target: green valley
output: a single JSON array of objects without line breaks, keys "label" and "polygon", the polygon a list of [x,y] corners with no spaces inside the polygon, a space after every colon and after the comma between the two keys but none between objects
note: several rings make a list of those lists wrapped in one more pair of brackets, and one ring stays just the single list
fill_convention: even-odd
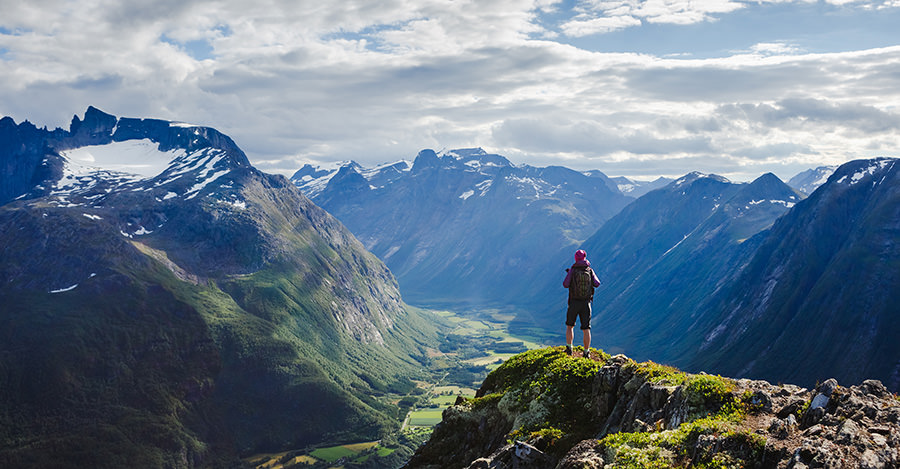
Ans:
[{"label": "green valley", "polygon": [[428,351],[428,360],[422,370],[423,379],[410,381],[408,390],[395,389],[378,397],[382,402],[394,404],[405,416],[399,430],[377,441],[359,442],[334,441],[334,443],[272,454],[258,454],[245,458],[245,462],[258,469],[305,468],[312,469],[342,467],[349,469],[386,468],[399,467],[410,457],[415,449],[430,437],[433,427],[441,421],[443,411],[456,402],[459,396],[471,400],[487,374],[516,353],[543,346],[536,337],[520,337],[509,332],[508,321],[512,316],[494,311],[479,312],[471,311],[461,312],[420,310],[413,308],[421,317],[432,317],[445,333],[439,347]]}]

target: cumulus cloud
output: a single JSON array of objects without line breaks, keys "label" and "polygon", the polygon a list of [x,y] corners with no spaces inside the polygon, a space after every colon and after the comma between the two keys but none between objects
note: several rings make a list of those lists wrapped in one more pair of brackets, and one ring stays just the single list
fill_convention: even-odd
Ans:
[{"label": "cumulus cloud", "polygon": [[626,15],[621,16],[603,17],[598,17],[583,19],[576,19],[566,23],[561,26],[561,30],[568,36],[578,37],[596,34],[606,33],[631,27],[641,25],[641,20],[632,16]]},{"label": "cumulus cloud", "polygon": [[793,44],[789,44],[782,42],[770,42],[766,43],[759,43],[751,46],[750,50],[755,53],[763,55],[789,55],[803,52],[801,48]]},{"label": "cumulus cloud", "polygon": [[893,133],[900,131],[900,113],[891,113],[877,108],[856,103],[838,103],[822,99],[800,98],[788,98],[772,104],[741,104],[723,105],[718,109],[721,114],[736,119],[742,119],[764,127],[785,128],[802,128],[807,126],[817,128],[825,126],[851,128],[858,132],[866,134]]},{"label": "cumulus cloud", "polygon": [[727,13],[743,8],[743,2],[727,0],[711,0],[699,2],[691,2],[680,0],[582,0],[576,9],[579,13],[570,20],[561,25],[561,30],[567,35],[576,37],[609,32],[639,25],[643,22],[686,25],[715,19],[716,15]]},{"label": "cumulus cloud", "polygon": [[[652,25],[704,24],[766,4],[730,0],[679,2],[664,0],[580,1],[574,9],[556,0],[409,0],[322,2],[307,0],[166,0],[148,3],[101,0],[38,0],[3,3],[0,27],[0,114],[49,126],[67,126],[73,115],[91,105],[120,116],[166,118],[213,126],[232,136],[260,169],[289,174],[306,162],[355,159],[366,165],[413,156],[422,148],[481,146],[540,165],[557,164],[639,173],[657,165],[668,174],[693,170],[752,173],[781,158],[793,165],[832,163],[865,152],[897,148],[900,46],[813,54],[794,41],[778,37],[748,43],[718,59],[665,58],[646,53],[601,53],[554,37],[584,37]],[[864,8],[860,2],[843,8]]]}]

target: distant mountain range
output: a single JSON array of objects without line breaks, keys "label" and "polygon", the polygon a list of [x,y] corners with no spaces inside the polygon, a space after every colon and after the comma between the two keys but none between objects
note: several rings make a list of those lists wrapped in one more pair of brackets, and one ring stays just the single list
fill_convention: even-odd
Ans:
[{"label": "distant mountain range", "polygon": [[[636,180],[620,176],[608,178],[616,185],[617,190],[630,197],[638,198],[653,190],[661,188],[671,183],[673,179],[662,177],[657,178],[651,181]],[[599,171],[588,171],[587,174],[600,173]]]},{"label": "distant mountain range", "polygon": [[817,188],[826,182],[828,178],[837,168],[837,166],[822,166],[816,168],[807,170],[800,173],[791,178],[787,183],[793,188],[806,195],[812,194]]},{"label": "distant mountain range", "polygon": [[369,169],[352,162],[327,170],[305,166],[291,178],[313,201],[340,219],[368,249],[384,261],[398,278],[405,300],[420,304],[482,304],[486,302],[508,302],[531,292],[534,286],[525,280],[541,277],[543,267],[552,262],[562,247],[574,246],[633,200],[619,192],[615,183],[599,172],[585,174],[561,167],[538,168],[525,165],[514,165],[501,155],[489,154],[480,149],[461,149],[440,153],[424,149],[411,164],[404,161]]},{"label": "distant mountain range", "polygon": [[[788,185],[769,173],[749,183],[735,183],[719,176],[692,173],[674,181],[658,180],[636,199],[624,195],[630,181],[607,177],[599,171],[582,173],[560,168],[536,168],[512,165],[504,158],[475,149],[436,153],[424,150],[412,165],[404,162],[368,169],[351,162],[328,171],[306,166],[291,178],[303,191],[336,216],[397,274],[405,298],[424,303],[440,300],[454,306],[506,307],[518,315],[513,327],[537,327],[549,337],[559,336],[566,295],[560,284],[575,248],[584,248],[603,282],[593,300],[595,335],[598,345],[642,359],[661,360],[697,371],[701,369],[808,384],[833,376],[845,382],[877,377],[894,389],[900,388],[900,352],[884,335],[894,331],[895,304],[900,304],[900,291],[892,283],[898,274],[890,228],[900,217],[890,160],[855,161],[839,168],[823,167],[796,175]],[[773,346],[781,357],[793,357],[790,364],[780,364],[773,354],[760,363],[753,360]],[[867,182],[853,187],[875,191],[864,196],[839,189],[850,181]],[[853,350],[854,360],[866,360],[865,367],[838,359],[839,350]],[[861,315],[867,318],[867,334],[845,323]],[[765,328],[803,317],[788,333]],[[826,249],[808,249],[835,236],[841,236]],[[843,261],[839,288],[832,261]],[[761,301],[785,288],[779,302]],[[769,280],[780,268],[792,274],[778,276],[777,285]],[[765,303],[765,312],[752,310],[753,301]],[[783,340],[783,347],[765,342]],[[854,329],[854,337],[842,335]]]},{"label": "distant mountain range", "polygon": [[210,128],[160,120],[119,118],[90,107],[82,120],[75,116],[69,130],[45,130],[4,117],[0,122],[0,304],[0,465],[7,467],[222,467],[235,465],[241,455],[340,440],[370,441],[397,427],[400,417],[389,393],[408,393],[411,378],[420,377],[426,348],[436,346],[436,326],[405,307],[392,273],[334,218],[308,200],[286,178],[258,172],[230,138]]}]

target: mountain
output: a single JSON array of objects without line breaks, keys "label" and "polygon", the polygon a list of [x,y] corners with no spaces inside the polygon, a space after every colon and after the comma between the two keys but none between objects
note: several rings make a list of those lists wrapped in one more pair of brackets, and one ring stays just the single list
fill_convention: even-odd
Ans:
[{"label": "mountain", "polygon": [[[291,178],[313,201],[337,217],[375,254],[386,263],[397,277],[405,299],[413,303],[468,305],[501,304],[531,293],[533,286],[526,280],[537,277],[561,247],[574,246],[632,200],[614,189],[615,185],[601,174],[588,175],[561,167],[538,168],[525,165],[513,165],[503,156],[487,153],[481,149],[462,149],[440,153],[422,150],[412,163],[403,161],[368,169],[352,162],[326,172],[306,165]],[[510,279],[498,289],[498,278]]]},{"label": "mountain", "polygon": [[807,170],[797,174],[788,181],[789,186],[807,195],[811,194],[820,186],[826,182],[828,178],[837,168],[837,166],[823,166]]},{"label": "mountain", "polygon": [[711,302],[709,308],[719,315],[717,328],[713,329],[692,361],[692,365],[735,375],[811,383],[827,374],[844,381],[856,382],[868,378],[881,379],[890,389],[900,389],[900,313],[900,171],[897,159],[880,158],[850,162],[841,166],[808,198],[798,204],[775,223],[741,274]]},{"label": "mountain", "polygon": [[525,467],[536,469],[720,467],[724,468],[839,467],[884,468],[900,466],[900,401],[875,379],[850,387],[840,386],[835,378],[826,380],[812,390],[789,384],[774,385],[766,381],[738,380],[707,374],[690,374],[651,362],[638,363],[625,356],[592,351],[592,359],[571,358],[559,347],[534,350],[513,357],[489,374],[473,399],[459,398],[444,414],[429,441],[417,451],[405,468],[429,469],[474,468],[512,469]]},{"label": "mountain", "polygon": [[[623,350],[641,359],[651,358],[669,363],[684,364],[703,336],[702,318],[706,312],[701,306],[710,294],[738,272],[756,245],[753,237],[767,228],[802,198],[772,174],[763,175],[751,183],[733,183],[722,177],[694,172],[678,179],[661,189],[649,192],[621,211],[581,244],[602,283],[594,292],[592,324],[595,340],[611,350]],[[566,293],[561,287],[563,276],[561,272],[537,289],[543,295],[535,298],[535,303],[546,304],[545,325],[551,327],[560,321]]]},{"label": "mountain", "polygon": [[0,119],[0,201],[0,325],[0,429],[0,465],[7,467],[232,467],[247,454],[301,447],[321,442],[372,440],[398,427],[399,411],[394,402],[409,390],[410,378],[421,377],[426,348],[436,345],[437,326],[403,305],[395,278],[342,224],[302,195],[286,178],[258,172],[231,139],[211,128],[152,119],[118,118],[91,107],[82,118],[74,117],[69,130],[48,130]]},{"label": "mountain", "polygon": [[621,176],[609,178],[616,186],[619,191],[628,196],[638,198],[653,190],[661,188],[674,181],[671,178],[661,177],[651,181],[636,180]]},{"label": "mountain", "polygon": [[[692,354],[707,328],[707,310],[703,306],[709,296],[738,273],[756,247],[754,236],[763,232],[802,198],[772,174],[766,174],[749,183],[737,184],[716,177],[691,174],[677,181],[666,189],[646,195],[647,202],[605,226],[583,244],[600,261],[596,271],[605,281],[595,296],[596,323],[608,346],[631,351],[637,356],[686,366],[684,358]],[[655,229],[646,230],[646,220],[656,222]]]}]

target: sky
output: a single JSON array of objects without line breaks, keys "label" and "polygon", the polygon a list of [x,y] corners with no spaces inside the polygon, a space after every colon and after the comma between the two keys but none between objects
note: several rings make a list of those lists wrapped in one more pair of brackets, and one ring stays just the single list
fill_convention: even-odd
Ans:
[{"label": "sky", "polygon": [[514,163],[541,166],[558,165],[644,179],[701,171],[743,182],[770,171],[785,180],[805,169],[876,156],[900,156],[900,13],[900,0],[425,0],[345,1],[269,0],[0,0],[0,115],[50,128],[67,128],[74,115],[82,116],[89,105],[120,117],[159,118],[213,127],[232,137],[258,169],[289,176],[303,165],[353,160],[365,166],[413,158],[422,149],[444,150],[477,147],[506,156]]}]

